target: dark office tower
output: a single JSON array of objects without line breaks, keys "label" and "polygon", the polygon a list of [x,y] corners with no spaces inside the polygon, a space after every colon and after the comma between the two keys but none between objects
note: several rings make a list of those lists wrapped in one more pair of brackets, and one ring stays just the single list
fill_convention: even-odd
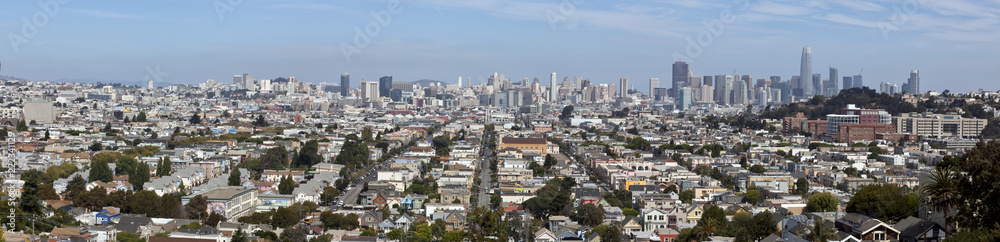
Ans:
[{"label": "dark office tower", "polygon": [[853,88],[853,78],[850,76],[844,76],[842,80],[843,84],[843,89],[848,89]]},{"label": "dark office tower", "polygon": [[714,79],[714,84],[713,86],[714,90],[713,101],[718,104],[722,104],[723,92],[725,88],[726,84],[726,76],[724,75],[715,75],[713,79]]},{"label": "dark office tower", "polygon": [[905,92],[913,94],[920,94],[920,90],[919,85],[920,85],[919,74],[918,70],[912,70],[908,79],[907,86],[908,86],[908,90],[904,90]]},{"label": "dark office tower", "polygon": [[828,94],[830,96],[834,96],[840,93],[840,89],[838,86],[838,79],[840,79],[838,71],[838,69],[833,67],[829,67],[830,74],[829,79],[831,86],[829,90],[830,90]]},{"label": "dark office tower", "polygon": [[802,97],[804,93],[804,89],[800,86],[801,82],[802,84],[800,76],[792,76],[790,80],[790,82],[791,94],[795,96],[796,97]]},{"label": "dark office tower", "polygon": [[770,78],[769,78],[772,85],[776,84],[781,82],[781,77],[779,76],[770,76]]},{"label": "dark office tower", "polygon": [[852,87],[857,87],[859,88],[864,86],[863,84],[862,77],[860,74],[854,76],[853,79]]},{"label": "dark office tower", "polygon": [[703,86],[713,86],[713,76],[702,76]]},{"label": "dark office tower", "polygon": [[689,81],[689,67],[687,63],[682,61],[678,61],[673,64],[672,73],[672,87],[670,91],[670,97],[677,97],[677,93],[681,87],[687,86]]},{"label": "dark office tower", "polygon": [[350,77],[348,73],[344,73],[341,77],[341,95],[342,97],[346,97],[350,95]]},{"label": "dark office tower", "polygon": [[586,80],[581,81],[581,89],[584,88],[591,86],[591,81],[588,79],[584,79]]},{"label": "dark office tower", "polygon": [[390,97],[391,93],[392,85],[393,81],[392,80],[392,76],[384,76],[380,78],[379,83],[379,90],[380,96],[385,97]]},{"label": "dark office tower", "polygon": [[812,76],[811,61],[811,52],[810,47],[807,46],[803,48],[800,66],[799,85],[797,86],[803,90],[803,96],[807,96],[810,97],[814,95],[815,91],[813,84],[810,78]]},{"label": "dark office tower", "polygon": [[813,92],[814,95],[824,95],[822,82],[821,78],[821,74],[813,74],[811,80],[812,80]]}]

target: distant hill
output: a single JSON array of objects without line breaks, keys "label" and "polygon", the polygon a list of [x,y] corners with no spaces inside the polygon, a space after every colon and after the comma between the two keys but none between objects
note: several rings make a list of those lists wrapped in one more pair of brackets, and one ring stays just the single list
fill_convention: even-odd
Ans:
[{"label": "distant hill", "polygon": [[26,79],[24,79],[16,77],[0,75],[0,80],[4,80],[19,81],[26,81]]},{"label": "distant hill", "polygon": [[421,80],[413,81],[412,80],[411,84],[418,84],[424,87],[430,86],[434,84],[444,85],[449,84],[438,80],[422,79]]}]

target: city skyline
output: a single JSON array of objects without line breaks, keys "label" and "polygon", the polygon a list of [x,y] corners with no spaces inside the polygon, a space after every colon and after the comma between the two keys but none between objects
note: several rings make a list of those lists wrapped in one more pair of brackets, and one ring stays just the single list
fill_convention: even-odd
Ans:
[{"label": "city skyline", "polygon": [[[640,2],[625,4],[590,2],[542,3],[486,1],[455,1],[401,2],[394,8],[389,1],[331,3],[316,1],[261,1],[219,7],[208,2],[167,3],[163,2],[113,4],[100,2],[66,2],[50,14],[38,2],[8,3],[0,28],[10,38],[0,49],[0,60],[6,64],[2,75],[41,81],[75,80],[196,84],[209,79],[222,80],[239,73],[252,73],[260,79],[295,76],[302,82],[336,83],[336,73],[354,73],[358,81],[390,76],[399,81],[430,79],[452,83],[454,75],[470,77],[473,84],[483,83],[491,72],[507,73],[511,80],[541,77],[552,71],[608,84],[624,79],[669,78],[677,53],[686,58],[694,76],[738,73],[761,77],[777,75],[789,80],[799,72],[800,47],[811,46],[813,67],[837,66],[843,76],[853,76],[865,69],[867,83],[906,83],[911,70],[921,70],[924,81],[921,91],[950,89],[954,91],[999,90],[993,79],[1000,71],[990,67],[1000,55],[991,43],[1000,39],[995,3],[971,3],[967,1],[921,2],[911,11],[897,11],[905,3],[859,2],[750,2],[747,6],[726,2]],[[382,26],[357,53],[346,55],[343,46],[355,45],[356,31],[373,23]],[[801,37],[814,31],[841,35],[837,40]],[[37,12],[46,16],[44,24],[30,23]],[[712,41],[698,43],[701,33],[713,34]],[[38,30],[33,34],[24,32],[26,24]],[[637,85],[636,90],[649,94],[646,85]],[[722,12],[731,12],[733,19],[719,17]],[[695,40],[695,54],[689,39]]]}]

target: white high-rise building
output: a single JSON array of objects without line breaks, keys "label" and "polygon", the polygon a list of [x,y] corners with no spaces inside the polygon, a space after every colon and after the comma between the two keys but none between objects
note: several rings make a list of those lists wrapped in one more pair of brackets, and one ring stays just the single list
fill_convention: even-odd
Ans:
[{"label": "white high-rise building", "polygon": [[154,88],[154,84],[153,80],[149,80],[148,83],[148,89],[152,89]]},{"label": "white high-rise building", "polygon": [[558,93],[558,89],[556,81],[557,77],[557,73],[556,72],[552,72],[550,76],[549,101],[554,103],[559,101]]},{"label": "white high-rise building", "polygon": [[659,87],[659,79],[657,78],[650,78],[649,93],[649,94],[651,98],[654,94],[654,90]]},{"label": "white high-rise building", "polygon": [[367,101],[373,101],[379,98],[379,82],[369,82],[362,79],[360,87],[362,98]]},{"label": "white high-rise building", "polygon": [[260,90],[263,92],[268,92],[273,91],[273,87],[271,83],[271,80],[267,79],[263,79],[265,80],[260,80]]}]

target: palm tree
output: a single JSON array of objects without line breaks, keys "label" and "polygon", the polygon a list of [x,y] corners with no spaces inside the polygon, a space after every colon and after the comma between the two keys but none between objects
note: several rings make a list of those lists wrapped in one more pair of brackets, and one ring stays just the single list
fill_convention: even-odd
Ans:
[{"label": "palm tree", "polygon": [[700,225],[696,226],[696,237],[700,241],[707,240],[709,236],[714,236],[718,229],[717,220],[710,218],[705,218]]},{"label": "palm tree", "polygon": [[946,233],[950,233],[951,218],[950,209],[959,202],[960,191],[958,189],[959,173],[951,166],[937,166],[934,173],[929,174],[932,181],[924,184],[921,188],[922,194],[922,200],[935,210],[943,211],[945,216],[945,229]]},{"label": "palm tree", "polygon": [[834,232],[833,228],[829,228],[825,227],[825,220],[820,219],[814,221],[814,225],[808,237],[810,241],[817,242],[825,242],[830,240],[834,238]]}]

